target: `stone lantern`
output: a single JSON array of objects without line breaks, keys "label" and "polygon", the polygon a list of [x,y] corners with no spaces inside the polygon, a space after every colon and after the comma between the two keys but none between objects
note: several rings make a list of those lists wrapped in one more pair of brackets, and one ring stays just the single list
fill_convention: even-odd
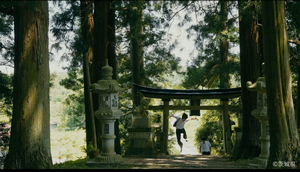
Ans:
[{"label": "stone lantern", "polygon": [[266,86],[265,81],[265,77],[259,77],[255,83],[253,84],[249,81],[247,82],[247,86],[248,90],[253,91],[257,91],[257,109],[253,110],[251,113],[251,115],[258,119],[261,125],[261,135],[259,139],[261,140],[261,153],[258,157],[254,158],[253,162],[251,163],[262,165],[267,165],[267,161],[269,156],[270,144],[269,125],[268,125],[267,104]]},{"label": "stone lantern", "polygon": [[98,110],[94,112],[94,116],[101,121],[102,127],[102,133],[101,137],[102,143],[102,149],[100,154],[88,163],[91,164],[102,162],[107,163],[118,162],[122,160],[121,155],[115,153],[115,145],[114,140],[116,137],[114,133],[114,124],[115,120],[120,118],[122,116],[122,112],[118,108],[118,92],[125,90],[125,89],[118,86],[119,85],[117,81],[112,79],[112,67],[108,66],[108,60],[106,60],[106,65],[102,69],[102,73],[103,79],[95,83],[90,86],[91,92],[94,93],[99,94],[99,106]]}]

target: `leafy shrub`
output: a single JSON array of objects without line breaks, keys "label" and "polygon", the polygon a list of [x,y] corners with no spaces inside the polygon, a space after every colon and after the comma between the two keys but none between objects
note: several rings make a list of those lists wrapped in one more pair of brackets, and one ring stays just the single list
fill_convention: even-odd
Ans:
[{"label": "leafy shrub", "polygon": [[195,141],[197,144],[197,148],[199,149],[202,136],[203,137],[205,137],[207,141],[208,141],[211,143],[212,147],[212,154],[218,154],[218,150],[219,152],[221,150],[223,146],[222,137],[222,126],[220,123],[220,115],[218,111],[215,111],[211,110],[213,111],[208,111],[208,112],[202,115],[201,121],[201,125],[196,130]]},{"label": "leafy shrub", "polygon": [[88,143],[87,148],[82,147],[84,148],[83,149],[87,154],[90,159],[92,159],[96,157],[96,156],[100,154],[100,153],[99,149],[93,147],[92,143],[90,141],[89,144]]}]

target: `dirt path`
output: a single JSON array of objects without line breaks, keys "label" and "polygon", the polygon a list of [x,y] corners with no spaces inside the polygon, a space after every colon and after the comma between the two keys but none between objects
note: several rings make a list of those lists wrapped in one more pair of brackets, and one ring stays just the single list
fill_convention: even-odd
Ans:
[{"label": "dirt path", "polygon": [[[174,148],[178,150],[179,154],[175,155],[162,155],[154,158],[150,158],[135,156],[122,156],[123,161],[113,164],[106,164],[98,165],[97,169],[109,169],[107,168],[114,169],[256,169],[259,167],[251,166],[247,163],[240,163],[231,161],[228,157],[220,155],[200,155],[197,149],[194,144],[195,144],[193,134],[188,135],[189,140],[187,143],[183,138],[182,140],[183,144],[183,148],[181,153],[175,137],[175,135],[169,137],[169,139],[175,138]],[[170,121],[171,126],[176,121],[173,117]]]},{"label": "dirt path", "polygon": [[[156,158],[129,157],[123,157],[123,161],[121,164],[125,165],[131,169],[255,169],[258,167],[251,166],[247,163],[243,163],[233,162],[227,157],[219,155],[200,155],[197,148],[195,146],[194,138],[192,134],[188,135],[189,139],[187,143],[184,139],[181,139],[183,146],[182,152],[177,155],[163,155]],[[175,134],[168,139],[174,138],[175,140],[174,148],[180,151],[180,148],[176,141]],[[175,118],[170,119],[170,124],[174,125],[172,124],[175,122]],[[174,130],[175,133],[175,127]]]},{"label": "dirt path", "polygon": [[[114,165],[110,164],[108,168],[115,169],[257,169],[256,167],[250,166],[246,163],[245,164],[230,161],[228,157],[221,156],[217,155],[165,155],[154,158],[136,157],[123,157],[122,162],[117,163]],[[107,169],[107,166],[103,164],[96,169]]]}]

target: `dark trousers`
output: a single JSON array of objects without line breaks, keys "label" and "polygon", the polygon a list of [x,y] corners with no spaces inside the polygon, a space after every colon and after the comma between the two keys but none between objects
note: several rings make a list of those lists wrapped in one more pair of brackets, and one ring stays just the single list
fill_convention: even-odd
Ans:
[{"label": "dark trousers", "polygon": [[210,152],[202,152],[202,155],[210,155]]},{"label": "dark trousers", "polygon": [[181,133],[183,133],[183,138],[186,139],[187,139],[187,137],[185,129],[184,128],[182,129],[176,129],[176,133],[177,141],[180,147],[181,146],[183,145],[181,141]]}]

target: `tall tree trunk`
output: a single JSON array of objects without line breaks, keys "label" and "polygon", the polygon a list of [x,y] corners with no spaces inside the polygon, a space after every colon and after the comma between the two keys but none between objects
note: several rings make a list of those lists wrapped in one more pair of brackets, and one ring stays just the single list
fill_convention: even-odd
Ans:
[{"label": "tall tree trunk", "polygon": [[[296,107],[297,111],[296,112],[296,118],[298,131],[300,131],[300,66],[297,66],[297,72],[298,76],[297,79],[298,77],[297,86],[297,99],[296,104],[297,102]],[[298,44],[297,43],[297,49],[299,53],[300,51],[300,45]],[[298,55],[299,56],[298,59],[300,59],[300,56]]]},{"label": "tall tree trunk", "polygon": [[117,65],[116,52],[115,47],[116,43],[115,28],[115,10],[114,3],[116,3],[112,0],[110,0],[108,6],[108,18],[107,39],[108,39],[107,52],[108,63],[113,69],[113,74],[112,78],[116,80],[117,78],[117,70],[116,72]]},{"label": "tall tree trunk", "polygon": [[266,83],[267,97],[268,115],[270,134],[270,153],[268,161],[267,168],[274,168],[273,162],[277,161],[294,161],[299,157],[300,149],[299,139],[295,117],[292,96],[292,81],[289,60],[289,56],[288,41],[286,32],[285,9],[284,1],[262,1],[263,37],[264,54],[265,62]]},{"label": "tall tree trunk", "polygon": [[[131,35],[130,44],[131,66],[132,72],[132,82],[137,84],[144,85],[144,80],[142,75],[143,65],[143,48],[142,44],[141,37],[143,31],[142,22],[143,11],[140,9],[135,9],[137,10],[132,9],[130,16],[130,31]],[[133,105],[135,106],[139,106],[141,98],[138,94],[136,89],[134,88],[132,89],[133,101]],[[138,2],[132,1],[131,4],[138,3],[144,3],[142,2]],[[132,7],[135,5],[129,5]]]},{"label": "tall tree trunk", "polygon": [[[93,55],[92,64],[93,64],[91,77],[92,81],[92,83],[94,83],[98,82],[98,80],[102,79],[102,73],[101,68],[106,65],[105,64],[107,57],[107,27],[108,21],[107,23],[108,7],[108,1],[94,1],[94,51]],[[96,135],[97,141],[97,148],[101,150],[102,145],[101,138],[100,139],[102,132],[101,122],[97,119],[95,119],[96,132],[97,136]],[[93,105],[94,111],[98,110],[99,107],[98,102],[98,94],[92,94]]]},{"label": "tall tree trunk", "polygon": [[[107,56],[109,64],[113,69],[113,74],[112,78],[116,80],[117,80],[117,73],[116,71],[117,67],[117,63],[115,47],[116,42],[115,33],[115,14],[114,1],[112,0],[110,0],[108,6],[108,28],[107,32],[108,37]],[[118,118],[115,122],[115,136],[116,134],[115,143],[115,151],[117,154],[121,154],[120,140],[119,131],[119,121]]]},{"label": "tall tree trunk", "polygon": [[[230,80],[229,73],[227,67],[226,67],[229,60],[228,47],[228,40],[227,42],[228,37],[227,35],[223,35],[220,37],[222,37],[220,41],[220,88],[229,88],[230,86]],[[231,132],[229,121],[230,121],[228,112],[224,111],[223,112],[222,116],[223,126],[223,139],[225,147],[225,152],[227,153],[231,153],[232,149]],[[228,32],[227,19],[228,21],[228,14],[227,7],[228,1],[219,1],[220,3],[220,8],[221,28],[221,32]],[[223,100],[220,100],[220,104],[223,104]]]},{"label": "tall tree trunk", "polygon": [[48,1],[20,1],[19,6],[15,6],[14,22],[15,40],[15,53],[14,92],[12,126],[9,150],[4,167],[6,169],[47,169],[52,168],[52,162],[50,144],[50,114],[49,91],[49,65],[48,42],[48,30],[49,26]]},{"label": "tall tree trunk", "polygon": [[86,140],[86,145],[87,147],[90,142],[94,148],[97,148],[96,135],[95,125],[95,121],[93,113],[92,95],[89,90],[90,80],[90,63],[89,63],[93,58],[93,31],[94,27],[93,16],[92,9],[93,11],[93,6],[91,1],[82,0],[80,1],[81,13],[81,28],[84,45],[87,45],[86,50],[87,51],[83,56],[83,62],[84,84],[84,94],[85,108]]},{"label": "tall tree trunk", "polygon": [[[225,66],[227,65],[225,64],[229,61],[228,46],[228,40],[227,42],[228,36],[226,35],[222,35],[222,38],[220,44],[220,88],[229,88],[230,86],[230,80],[228,71]],[[221,5],[220,9],[221,23],[221,30],[222,32],[226,31],[228,32],[227,20],[228,20],[227,16],[228,14],[227,7],[228,1],[220,1],[220,5]]]},{"label": "tall tree trunk", "polygon": [[256,18],[256,14],[254,5],[252,5],[247,8],[245,8],[248,2],[244,1],[238,1],[239,13],[240,19],[239,24],[240,46],[240,59],[241,71],[242,105],[243,122],[242,135],[240,145],[236,145],[233,156],[234,160],[241,159],[246,159],[256,157],[259,155],[260,151],[260,125],[259,121],[252,116],[251,113],[257,106],[257,93],[247,89],[246,82],[251,81],[252,83],[256,82],[256,79],[261,76],[261,70],[262,58],[258,43],[259,37],[258,26],[258,22]]}]

